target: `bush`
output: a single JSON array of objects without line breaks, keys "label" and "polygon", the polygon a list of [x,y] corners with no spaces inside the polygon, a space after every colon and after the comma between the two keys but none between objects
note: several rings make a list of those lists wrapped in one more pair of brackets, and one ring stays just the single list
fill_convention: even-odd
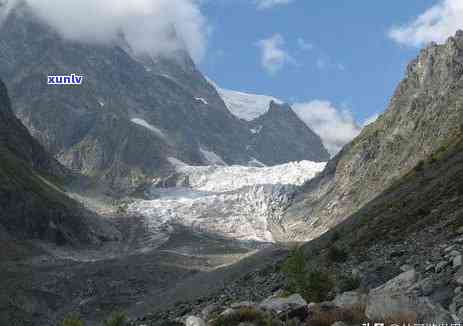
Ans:
[{"label": "bush", "polygon": [[128,318],[126,314],[122,312],[116,312],[112,314],[110,318],[103,322],[103,326],[126,326]]},{"label": "bush", "polygon": [[82,326],[86,325],[84,323],[78,316],[74,315],[70,315],[64,319],[61,323],[60,326]]},{"label": "bush", "polygon": [[331,261],[336,262],[344,262],[347,260],[348,256],[348,252],[337,246],[331,246],[328,252],[328,256]]},{"label": "bush", "polygon": [[420,160],[422,161],[419,161],[417,165],[416,165],[414,169],[416,172],[420,172],[424,170],[424,161]]},{"label": "bush", "polygon": [[345,277],[340,279],[339,284],[339,290],[341,293],[358,289],[360,287],[361,283],[361,281],[359,277],[357,276],[348,276],[350,277]]},{"label": "bush", "polygon": [[286,274],[289,282],[287,290],[292,293],[299,293],[306,301],[313,302],[318,302],[326,300],[330,292],[333,288],[334,284],[331,278],[327,273],[317,270],[308,271],[306,264],[305,257],[302,249],[298,248],[293,250],[283,265],[282,271]]}]

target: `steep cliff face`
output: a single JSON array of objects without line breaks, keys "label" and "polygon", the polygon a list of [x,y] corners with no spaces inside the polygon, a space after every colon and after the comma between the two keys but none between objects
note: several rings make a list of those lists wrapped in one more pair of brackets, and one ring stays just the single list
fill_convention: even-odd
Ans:
[{"label": "steep cliff face", "polygon": [[306,184],[302,192],[283,216],[281,222],[283,233],[282,238],[311,239],[342,221],[378,195],[395,181],[445,143],[462,128],[463,120],[463,32],[460,31],[443,45],[432,44],[421,52],[418,58],[408,66],[405,79],[398,86],[387,110],[376,122],[366,127],[358,137],[329,162],[324,172],[319,176]]},{"label": "steep cliff face", "polygon": [[42,146],[29,134],[27,130],[13,114],[5,85],[0,81],[0,226],[4,231],[18,238],[38,238],[53,241],[60,244],[69,243],[97,243],[105,239],[117,239],[120,233],[109,224],[99,219],[93,214],[87,211],[76,202],[70,199],[54,182],[61,183],[70,175],[59,163],[46,153]]},{"label": "steep cliff face", "polygon": [[[188,55],[181,51],[170,59],[135,54],[122,37],[111,45],[86,44],[65,40],[55,31],[39,22],[25,6],[12,11],[0,28],[0,72],[11,92],[14,111],[35,138],[65,166],[89,176],[96,177],[116,190],[129,191],[154,178],[170,173],[172,169],[169,156],[193,165],[200,165],[222,162],[226,164],[247,164],[258,156],[262,156],[262,163],[269,164],[289,160],[283,156],[268,160],[249,144],[254,136],[247,122],[239,119],[230,113],[214,87],[204,78]],[[47,75],[66,75],[72,73],[84,76],[83,84],[79,86],[47,86]]]},{"label": "steep cliff face", "polygon": [[251,147],[257,154],[257,159],[262,162],[268,162],[271,164],[279,164],[291,161],[299,161],[309,159],[313,161],[328,161],[330,156],[326,149],[325,149],[319,136],[312,131],[304,122],[303,123],[288,104],[278,104],[272,101],[267,112],[250,122],[254,135],[251,141]]}]

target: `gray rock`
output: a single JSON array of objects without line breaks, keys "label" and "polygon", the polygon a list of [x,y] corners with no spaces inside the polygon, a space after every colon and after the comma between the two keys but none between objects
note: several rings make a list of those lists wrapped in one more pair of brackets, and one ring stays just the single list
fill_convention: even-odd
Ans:
[{"label": "gray rock", "polygon": [[350,292],[345,292],[341,294],[337,295],[333,302],[337,307],[348,309],[353,307],[364,306],[366,305],[368,297],[367,295],[356,291],[348,291]]},{"label": "gray rock", "polygon": [[446,247],[444,250],[444,252],[448,253],[452,251],[456,246],[454,245],[453,245]]},{"label": "gray rock", "polygon": [[446,267],[450,264],[449,261],[442,261],[438,263],[435,267],[435,272],[438,273],[439,273],[445,270]]},{"label": "gray rock", "polygon": [[202,317],[204,320],[208,320],[212,314],[217,312],[220,311],[221,307],[220,306],[215,304],[211,304],[204,308],[201,313]]},{"label": "gray rock", "polygon": [[453,268],[458,268],[462,266],[463,264],[463,256],[460,254],[454,257],[452,262],[453,266]]},{"label": "gray rock", "polygon": [[278,314],[295,308],[303,306],[307,306],[307,302],[298,294],[294,294],[286,298],[279,298],[271,297],[265,300],[258,305],[263,309],[273,311]]},{"label": "gray rock", "polygon": [[454,257],[460,255],[460,252],[456,250],[452,250],[448,255],[451,257]]},{"label": "gray rock", "polygon": [[463,286],[463,268],[460,268],[455,274],[453,277],[454,282],[461,286]]},{"label": "gray rock", "polygon": [[348,326],[348,324],[342,321],[338,321],[334,323],[330,326]]},{"label": "gray rock", "polygon": [[245,308],[249,308],[249,307],[253,308],[257,307],[257,303],[252,302],[248,301],[244,301],[242,302],[234,303],[229,306],[233,309]]},{"label": "gray rock", "polygon": [[186,320],[185,325],[188,326],[207,326],[205,322],[200,318],[193,316],[189,316]]},{"label": "gray rock", "polygon": [[263,301],[259,306],[261,309],[273,312],[275,314],[280,318],[289,319],[295,318],[300,320],[304,320],[308,315],[308,309],[307,302],[298,294],[294,294],[286,298],[279,298],[271,297]]},{"label": "gray rock", "polygon": [[413,269],[413,266],[406,264],[404,266],[403,264],[400,268],[401,271],[405,272]]},{"label": "gray rock", "polygon": [[225,310],[221,313],[220,312],[220,316],[225,317],[226,317],[236,314],[237,312],[236,310],[231,308],[228,308]]}]

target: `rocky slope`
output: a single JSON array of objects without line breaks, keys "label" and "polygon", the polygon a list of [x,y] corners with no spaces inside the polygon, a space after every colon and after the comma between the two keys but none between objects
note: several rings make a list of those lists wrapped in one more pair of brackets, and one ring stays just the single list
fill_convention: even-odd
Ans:
[{"label": "rocky slope", "polygon": [[[260,314],[269,315],[277,326],[287,321],[287,315],[293,316],[295,325],[330,325],[341,321],[350,326],[365,322],[413,323],[461,323],[463,319],[462,279],[463,269],[463,128],[446,141],[444,145],[425,159],[373,200],[343,222],[322,236],[303,245],[305,271],[328,277],[333,286],[326,289],[321,302],[302,301],[298,296],[288,297],[288,278],[282,271],[280,262],[276,261],[272,266],[249,273],[210,294],[140,319],[132,325],[161,325],[168,320],[175,321],[181,326],[191,315],[214,323],[219,317],[234,316],[227,325],[238,325],[246,319],[252,325],[259,325]],[[265,307],[269,302],[273,303],[272,307]],[[314,286],[311,291],[320,289]]]},{"label": "rocky slope", "polygon": [[[15,10],[7,17],[0,30],[0,72],[11,92],[15,112],[30,131],[60,162],[72,169],[97,178],[115,190],[125,192],[133,190],[145,182],[169,173],[172,167],[167,158],[173,157],[193,165],[222,164],[248,164],[260,156],[262,164],[274,164],[275,159],[269,160],[259,151],[267,149],[253,148],[250,144],[254,136],[249,125],[231,114],[214,88],[199,72],[186,52],[179,51],[175,57],[168,59],[135,54],[122,37],[112,45],[89,45],[65,40],[55,31],[40,23],[26,7]],[[76,87],[51,87],[46,84],[48,74],[68,74],[75,73],[84,76],[83,85]],[[300,159],[320,161],[325,158],[298,151]],[[280,155],[278,162],[286,162],[293,158]],[[304,140],[298,139],[290,145]]]},{"label": "rocky slope", "polygon": [[367,126],[358,137],[329,162],[326,169],[320,176],[306,184],[303,192],[286,212],[281,220],[283,239],[296,239],[305,240],[312,239],[338,224],[378,195],[418,163],[445,143],[461,126],[463,119],[463,109],[461,99],[463,95],[463,32],[459,31],[456,36],[451,38],[443,45],[432,44],[421,52],[418,58],[408,66],[405,79],[398,86],[387,110],[377,121]]},{"label": "rocky slope", "polygon": [[97,243],[105,239],[117,239],[118,233],[111,225],[100,220],[92,213],[86,210],[76,202],[70,199],[59,186],[69,177],[69,173],[56,161],[46,153],[42,146],[29,134],[27,130],[13,114],[5,85],[0,81],[0,225],[6,233],[21,239],[28,238],[39,238],[61,243]]}]

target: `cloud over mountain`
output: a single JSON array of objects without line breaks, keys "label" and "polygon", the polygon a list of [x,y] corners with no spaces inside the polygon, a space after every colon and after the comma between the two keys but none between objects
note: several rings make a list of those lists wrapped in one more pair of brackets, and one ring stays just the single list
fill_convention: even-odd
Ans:
[{"label": "cloud over mountain", "polygon": [[313,101],[293,104],[293,109],[299,117],[302,120],[321,137],[323,143],[331,155],[335,155],[343,146],[349,142],[359,134],[361,129],[356,122],[350,111],[346,110],[339,110],[328,101],[314,100]]},{"label": "cloud over mountain", "polygon": [[[72,40],[95,43],[110,43],[123,33],[133,50],[137,52],[147,52],[153,55],[169,54],[184,47],[197,62],[204,56],[207,38],[207,26],[205,17],[201,13],[198,2],[194,0],[83,0],[76,1],[60,0],[24,0],[34,12],[38,18],[57,30],[64,37]],[[4,4],[1,9],[4,14],[22,0],[3,0]]]}]

